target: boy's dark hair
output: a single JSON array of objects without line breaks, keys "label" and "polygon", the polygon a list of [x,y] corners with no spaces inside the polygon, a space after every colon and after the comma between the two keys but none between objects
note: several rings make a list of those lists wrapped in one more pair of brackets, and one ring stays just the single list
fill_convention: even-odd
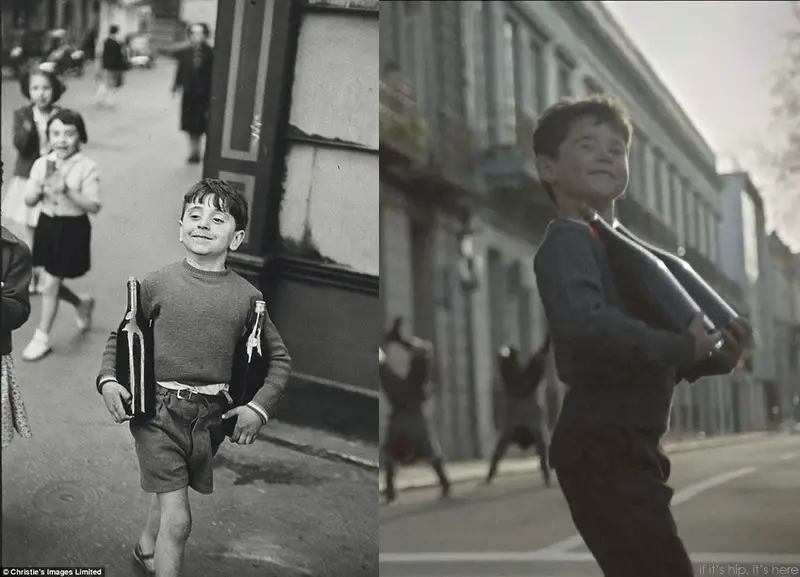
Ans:
[{"label": "boy's dark hair", "polygon": [[214,206],[219,210],[229,213],[234,219],[237,231],[246,229],[248,222],[248,214],[249,210],[247,201],[237,189],[224,180],[209,178],[205,178],[196,184],[184,195],[181,216],[185,213],[187,206],[191,203],[202,203],[209,194],[214,196]]},{"label": "boy's dark hair", "polygon": [[119,27],[116,25],[111,25],[109,29],[109,35],[113,35],[118,33],[119,31]]},{"label": "boy's dark hair", "polygon": [[88,135],[86,130],[84,121],[80,113],[73,110],[64,108],[59,110],[48,119],[47,129],[48,135],[50,127],[55,120],[59,120],[66,126],[75,126],[78,131],[80,141],[84,144],[88,142]]},{"label": "boy's dark hair", "polygon": [[66,91],[66,86],[55,73],[43,70],[37,67],[30,69],[26,69],[20,76],[19,80],[21,93],[28,100],[30,100],[30,81],[33,76],[41,76],[47,78],[51,85],[53,94],[51,103],[57,102]]},{"label": "boy's dark hair", "polygon": [[[533,147],[535,156],[557,159],[559,149],[571,127],[578,119],[589,117],[595,118],[598,124],[608,124],[623,137],[629,149],[633,130],[630,115],[619,100],[603,95],[593,95],[588,97],[579,99],[562,99],[545,110],[538,120],[533,136]],[[553,202],[557,205],[557,200],[549,184],[543,182],[543,188]]]}]

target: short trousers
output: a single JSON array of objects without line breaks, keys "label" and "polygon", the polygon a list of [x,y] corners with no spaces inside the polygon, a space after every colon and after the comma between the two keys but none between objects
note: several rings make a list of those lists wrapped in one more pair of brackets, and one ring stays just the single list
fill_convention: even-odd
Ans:
[{"label": "short trousers", "polygon": [[225,398],[199,395],[193,395],[190,400],[178,398],[178,392],[157,386],[155,397],[155,416],[144,423],[130,423],[130,429],[135,441],[135,447],[139,461],[142,489],[149,493],[163,493],[175,491],[188,486],[202,494],[211,494],[213,490],[213,471],[212,460],[224,439],[221,429],[222,415],[230,408]]}]

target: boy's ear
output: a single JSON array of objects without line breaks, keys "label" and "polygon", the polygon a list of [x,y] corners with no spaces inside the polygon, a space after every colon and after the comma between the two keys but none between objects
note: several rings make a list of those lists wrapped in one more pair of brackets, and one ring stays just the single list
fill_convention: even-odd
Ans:
[{"label": "boy's ear", "polygon": [[241,245],[244,239],[245,235],[245,230],[237,230],[235,233],[233,238],[228,248],[232,251],[236,251]]},{"label": "boy's ear", "polygon": [[535,163],[540,182],[542,181],[552,185],[556,179],[555,166],[555,161],[545,156],[535,157]]}]

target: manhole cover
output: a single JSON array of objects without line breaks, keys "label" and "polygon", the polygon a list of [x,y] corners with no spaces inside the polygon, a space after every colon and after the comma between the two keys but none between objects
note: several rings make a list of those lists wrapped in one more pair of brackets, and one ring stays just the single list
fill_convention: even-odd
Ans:
[{"label": "manhole cover", "polygon": [[34,497],[33,501],[36,508],[47,514],[64,517],[71,517],[81,515],[87,512],[94,506],[98,499],[96,492],[92,489],[72,482],[59,482],[46,486],[38,491]]}]

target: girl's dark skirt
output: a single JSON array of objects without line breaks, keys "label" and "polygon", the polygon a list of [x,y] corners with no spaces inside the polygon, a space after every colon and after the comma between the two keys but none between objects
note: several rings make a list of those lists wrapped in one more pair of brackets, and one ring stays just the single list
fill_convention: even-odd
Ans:
[{"label": "girl's dark skirt", "polygon": [[55,277],[65,279],[72,279],[81,277],[87,273],[90,269],[91,224],[87,215],[77,217],[51,216],[41,213],[34,235],[32,260],[34,267],[43,267],[47,273]]},{"label": "girl's dark skirt", "polygon": [[200,98],[191,94],[185,94],[182,99],[181,110],[181,130],[193,136],[199,136],[205,134],[207,129],[208,111],[209,103],[206,98]]}]

